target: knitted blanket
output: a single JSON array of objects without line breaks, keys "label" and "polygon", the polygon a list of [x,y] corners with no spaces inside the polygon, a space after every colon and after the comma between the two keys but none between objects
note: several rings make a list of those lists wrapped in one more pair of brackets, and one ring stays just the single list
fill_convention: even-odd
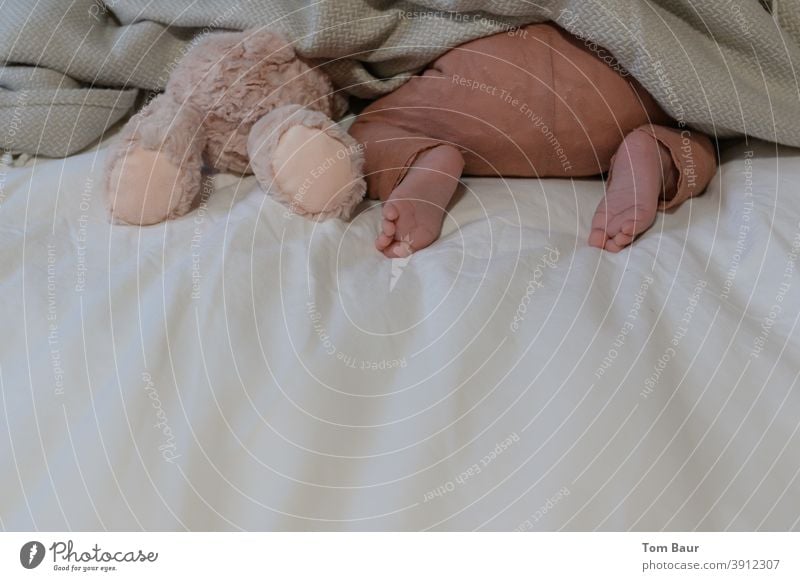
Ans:
[{"label": "knitted blanket", "polygon": [[539,0],[535,3],[518,0],[419,0],[413,3],[388,0],[145,0],[5,0],[0,21],[0,133],[0,150],[64,157],[87,146],[135,108],[140,90],[162,90],[170,73],[198,35],[217,29],[243,29],[271,26],[283,31],[303,57],[322,63],[340,88],[359,97],[376,97],[398,87],[421,67],[452,47],[469,40],[533,22],[551,20],[579,37],[587,46],[637,78],[681,125],[688,125],[718,136],[747,135],[800,147],[800,101],[794,63],[800,63],[800,0],[713,0]]}]

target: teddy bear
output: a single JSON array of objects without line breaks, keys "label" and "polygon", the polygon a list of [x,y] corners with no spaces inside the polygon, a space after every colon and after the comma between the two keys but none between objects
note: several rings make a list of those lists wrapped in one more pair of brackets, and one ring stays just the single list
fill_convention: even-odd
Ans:
[{"label": "teddy bear", "polygon": [[200,37],[175,67],[163,92],[129,120],[109,148],[105,170],[109,212],[114,223],[148,226],[179,217],[190,211],[199,198],[205,170],[255,175],[262,188],[294,213],[317,221],[332,218],[347,219],[365,194],[366,186],[362,175],[363,152],[354,139],[335,122],[346,112],[347,99],[336,91],[325,72],[297,55],[286,38],[271,28],[240,32],[213,32]]}]

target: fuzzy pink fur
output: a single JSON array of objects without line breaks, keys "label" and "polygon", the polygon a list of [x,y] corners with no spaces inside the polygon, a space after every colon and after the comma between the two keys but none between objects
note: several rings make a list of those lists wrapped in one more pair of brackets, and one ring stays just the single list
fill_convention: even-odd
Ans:
[{"label": "fuzzy pink fur", "polygon": [[[349,146],[353,139],[334,124],[330,118],[338,118],[346,110],[346,100],[338,94],[325,73],[297,56],[289,43],[280,35],[268,29],[240,32],[217,32],[202,36],[174,70],[166,86],[165,92],[129,121],[116,143],[111,147],[106,165],[109,205],[113,219],[119,222],[142,224],[140,217],[155,214],[147,205],[157,196],[169,196],[168,211],[162,219],[175,218],[188,212],[200,189],[202,162],[217,170],[242,174],[251,173],[248,139],[255,124],[276,109],[290,104],[305,108],[327,133]],[[146,191],[141,185],[148,182],[148,176],[126,169],[125,159],[141,150],[156,151],[176,166],[177,175],[171,184],[153,184]],[[358,148],[348,146],[355,173],[355,186],[347,197],[348,204],[364,193],[365,187],[361,178],[362,155]],[[126,196],[126,215],[114,214],[120,196]],[[350,209],[333,210],[315,219],[348,215]],[[271,150],[261,147],[260,155],[269,156]],[[274,192],[277,199],[285,201],[286,197],[280,192]],[[138,217],[129,208],[143,208]],[[276,185],[261,181],[265,190]],[[297,116],[296,123],[302,123],[302,116]]]},{"label": "fuzzy pink fur", "polygon": [[[170,95],[161,95],[151,102],[128,122],[117,139],[109,148],[106,179],[108,203],[112,218],[116,223],[147,225],[186,214],[201,185],[202,155],[205,143],[199,130],[202,124],[202,115],[192,107],[178,105]],[[173,183],[151,184],[151,175],[134,175],[127,162],[136,156],[138,150],[159,152],[179,170]],[[169,196],[169,210],[157,220],[146,220],[148,195],[152,197],[157,190],[160,195]],[[135,209],[129,211],[118,211],[117,206],[127,206]],[[121,197],[127,197],[123,205]],[[140,198],[132,203],[131,198]]]},{"label": "fuzzy pink fur", "polygon": [[[366,191],[366,183],[362,176],[364,159],[360,152],[360,146],[356,140],[324,114],[296,105],[288,105],[274,110],[256,123],[251,131],[248,143],[252,169],[261,184],[277,199],[289,207],[293,212],[316,221],[321,221],[332,218],[348,219],[354,209],[363,198]],[[287,130],[298,125],[320,130],[342,143],[349,154],[350,168],[353,179],[346,191],[336,193],[336,204],[318,212],[311,211],[303,206],[302,200],[297,200],[291,192],[285,192],[273,186],[275,182],[275,171],[269,153],[275,150]]]}]

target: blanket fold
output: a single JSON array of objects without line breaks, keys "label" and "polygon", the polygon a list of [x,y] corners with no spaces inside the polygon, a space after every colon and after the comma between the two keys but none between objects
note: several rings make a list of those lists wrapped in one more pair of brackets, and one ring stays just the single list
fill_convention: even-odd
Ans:
[{"label": "blanket fold", "polygon": [[387,0],[259,0],[174,0],[166,3],[147,0],[37,0],[11,0],[4,4],[0,25],[0,149],[57,157],[69,155],[89,145],[134,108],[139,90],[162,90],[170,73],[198,36],[216,29],[244,29],[271,26],[283,31],[303,57],[318,60],[341,89],[358,97],[374,98],[394,89],[430,61],[460,43],[534,22],[553,20],[593,48],[606,49],[620,65],[638,79],[679,123],[722,137],[747,135],[800,147],[800,99],[794,63],[800,63],[800,0],[694,2],[690,0],[541,0],[535,4],[516,0],[420,0],[416,3]]}]

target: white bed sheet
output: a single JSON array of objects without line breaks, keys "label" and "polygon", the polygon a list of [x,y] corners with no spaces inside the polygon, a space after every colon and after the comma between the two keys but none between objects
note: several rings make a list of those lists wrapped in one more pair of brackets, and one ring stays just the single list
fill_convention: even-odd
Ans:
[{"label": "white bed sheet", "polygon": [[796,261],[800,239],[800,152],[759,142],[731,146],[707,194],[664,216],[629,250],[613,255],[585,246],[591,215],[603,192],[600,181],[471,179],[448,219],[442,239],[406,263],[387,261],[372,248],[379,219],[377,206],[369,206],[352,221],[316,224],[291,216],[261,192],[254,180],[216,176],[216,193],[193,215],[149,229],[108,225],[102,201],[102,149],[64,160],[33,160],[25,168],[4,169],[0,181],[0,287],[2,291],[0,458],[0,523],[4,529],[513,530],[783,530],[800,528],[800,402],[797,327],[800,293]]}]

